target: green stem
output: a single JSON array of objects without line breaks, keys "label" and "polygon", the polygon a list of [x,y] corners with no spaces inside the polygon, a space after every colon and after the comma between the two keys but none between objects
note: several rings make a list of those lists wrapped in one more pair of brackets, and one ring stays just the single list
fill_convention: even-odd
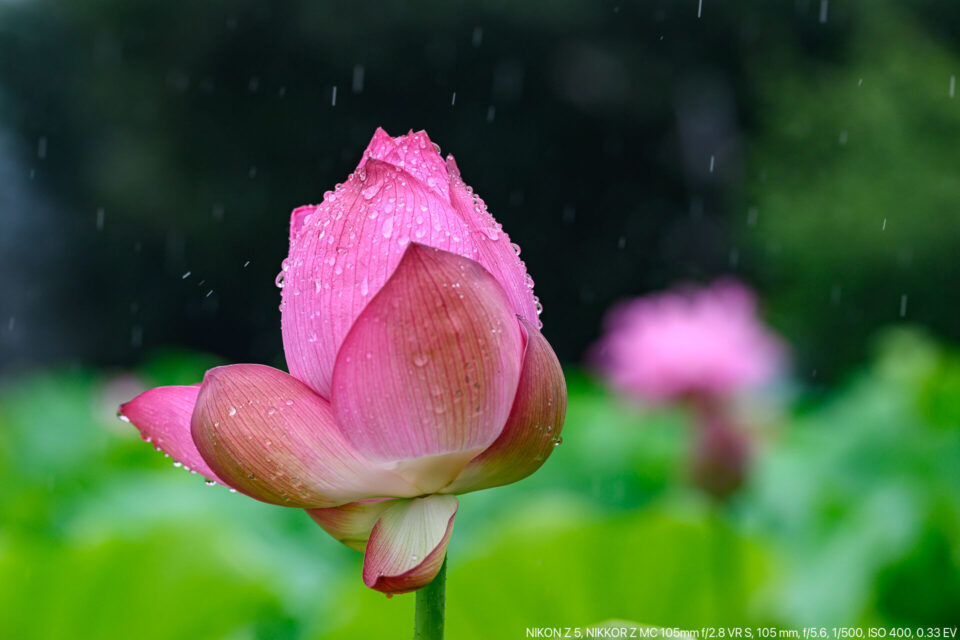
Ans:
[{"label": "green stem", "polygon": [[416,592],[415,632],[413,640],[443,640],[444,634],[445,590],[447,561],[445,557],[439,572],[431,582]]}]

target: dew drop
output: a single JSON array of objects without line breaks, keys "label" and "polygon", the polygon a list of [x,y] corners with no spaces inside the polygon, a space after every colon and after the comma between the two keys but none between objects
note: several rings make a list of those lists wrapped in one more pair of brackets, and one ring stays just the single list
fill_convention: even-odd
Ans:
[{"label": "dew drop", "polygon": [[487,238],[491,241],[496,241],[499,237],[499,232],[496,228],[492,227],[483,227],[482,231]]}]

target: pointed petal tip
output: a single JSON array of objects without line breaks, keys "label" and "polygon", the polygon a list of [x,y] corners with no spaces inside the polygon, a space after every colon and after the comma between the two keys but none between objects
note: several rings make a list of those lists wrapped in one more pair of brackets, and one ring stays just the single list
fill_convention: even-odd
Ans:
[{"label": "pointed petal tip", "polygon": [[188,469],[229,487],[209,466],[198,450],[192,438],[190,424],[199,391],[199,385],[191,386],[170,386],[151,389],[120,405],[117,415],[123,421],[134,425],[138,430],[142,439],[170,457],[177,463]]},{"label": "pointed petal tip", "polygon": [[460,179],[460,171],[455,159],[454,155],[452,153],[447,155],[446,160],[446,164],[448,171],[449,175],[453,178]]}]

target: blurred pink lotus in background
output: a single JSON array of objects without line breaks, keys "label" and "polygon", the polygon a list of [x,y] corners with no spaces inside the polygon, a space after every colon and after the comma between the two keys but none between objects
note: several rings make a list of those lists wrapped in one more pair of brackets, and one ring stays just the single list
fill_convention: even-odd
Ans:
[{"label": "blurred pink lotus in background", "polygon": [[740,415],[734,417],[731,407],[735,398],[745,392],[773,382],[783,372],[786,361],[786,345],[758,319],[755,297],[750,290],[734,280],[721,280],[707,287],[655,294],[624,302],[611,309],[605,320],[605,333],[591,350],[589,358],[611,386],[630,398],[652,404],[684,404],[693,408],[698,428],[692,459],[694,481],[710,494],[723,498],[739,487],[746,472],[751,444]]},{"label": "blurred pink lotus in background", "polygon": [[758,318],[754,296],[746,287],[732,280],[721,280],[706,288],[662,293],[634,299],[615,306],[605,318],[605,334],[591,351],[591,359],[612,385],[620,391],[647,402],[672,401],[685,396],[705,396],[724,398],[743,390],[770,382],[781,372],[785,359],[785,349],[780,339],[769,331]]},{"label": "blurred pink lotus in background", "polygon": [[539,305],[517,248],[462,179],[451,155],[445,162],[424,131],[393,138],[378,128],[356,171],[318,204],[297,208],[291,216],[289,253],[279,276],[284,347],[290,374],[263,365],[239,364],[210,369],[200,385],[155,388],[122,405],[120,413],[140,429],[142,437],[189,469],[264,502],[307,509],[312,518],[339,541],[365,552],[363,579],[368,586],[390,594],[416,590],[430,582],[442,565],[458,505],[455,494],[512,483],[537,470],[559,442],[566,404],[565,381],[555,354],[539,331]]}]

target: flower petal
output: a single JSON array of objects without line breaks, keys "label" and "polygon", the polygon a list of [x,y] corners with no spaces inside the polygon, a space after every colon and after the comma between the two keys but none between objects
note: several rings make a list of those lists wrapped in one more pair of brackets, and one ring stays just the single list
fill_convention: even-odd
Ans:
[{"label": "flower petal", "polygon": [[502,432],[494,443],[469,463],[463,471],[443,493],[463,493],[513,483],[531,474],[539,468],[561,440],[560,435],[565,416],[567,395],[563,371],[557,358],[546,339],[527,320],[522,320],[527,340],[522,371],[512,411]]},{"label": "flower petal", "polygon": [[453,156],[448,156],[447,167],[449,172],[450,198],[454,208],[467,224],[475,240],[479,254],[476,259],[494,276],[504,289],[515,313],[525,318],[535,325],[539,325],[539,301],[533,291],[533,281],[528,274],[524,263],[519,256],[519,250],[511,241],[500,225],[488,211],[485,202],[464,183]]},{"label": "flower petal", "polygon": [[378,128],[363,156],[364,161],[370,158],[383,161],[399,167],[435,192],[438,197],[445,201],[449,200],[449,188],[446,166],[439,152],[439,147],[432,142],[425,131],[415,132],[411,131],[406,135],[393,138],[382,128]]},{"label": "flower petal", "polygon": [[454,496],[433,495],[422,498],[398,501],[385,510],[374,526],[367,544],[363,568],[363,580],[367,586],[385,593],[396,594],[417,590],[430,582],[440,570],[444,559],[458,505],[458,500]]},{"label": "flower petal", "polygon": [[418,495],[418,491],[390,471],[377,468],[361,456],[338,429],[329,403],[290,375],[265,365],[238,364],[211,369],[205,376],[192,419],[192,433],[199,452],[216,473],[238,489],[262,501],[288,506],[307,507],[329,507],[372,497]]},{"label": "flower petal", "polygon": [[290,228],[290,244],[292,245],[303,227],[307,217],[316,211],[318,205],[305,205],[294,209],[291,215]]},{"label": "flower petal", "polygon": [[284,347],[291,374],[306,383],[322,396],[329,399],[333,366],[339,347],[357,316],[392,274],[409,243],[414,241],[473,257],[477,250],[466,226],[447,201],[403,169],[371,157],[340,188],[326,196],[324,202],[292,223],[290,253],[284,264],[281,310]]},{"label": "flower petal", "polygon": [[307,510],[308,515],[330,535],[350,548],[363,552],[375,523],[383,512],[397,501],[389,499],[379,499],[353,502],[336,507]]},{"label": "flower petal", "polygon": [[520,327],[495,279],[477,263],[452,253],[412,244],[389,281],[358,318],[341,347],[334,372],[333,408],[344,433],[364,456],[379,463],[389,463],[425,493],[433,493],[449,483],[465,464],[498,437],[510,412],[519,379],[523,348]]},{"label": "flower petal", "polygon": [[132,400],[120,406],[118,414],[123,420],[130,422],[140,431],[141,437],[188,469],[225,485],[230,486],[214,473],[204,460],[193,441],[191,434],[191,418],[199,391],[199,385],[192,386],[171,386],[154,388],[139,395]]}]

